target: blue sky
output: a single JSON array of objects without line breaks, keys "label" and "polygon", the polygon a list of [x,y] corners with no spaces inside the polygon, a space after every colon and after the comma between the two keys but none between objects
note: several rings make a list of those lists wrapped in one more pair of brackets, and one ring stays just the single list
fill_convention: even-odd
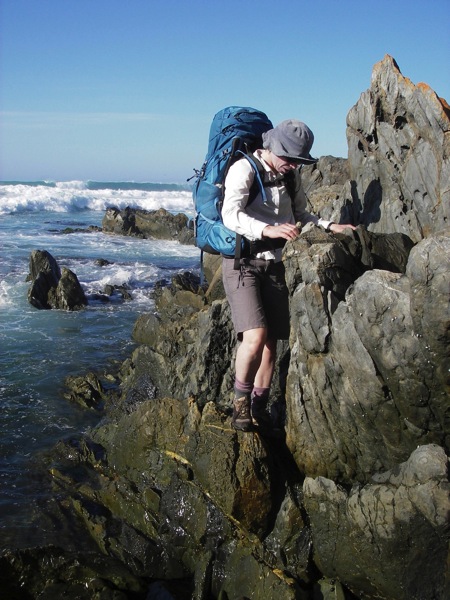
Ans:
[{"label": "blue sky", "polygon": [[252,106],[265,111],[274,123],[293,117],[305,121],[315,133],[314,155],[347,156],[346,114],[370,85],[372,67],[388,53],[395,58],[403,74],[415,83],[426,82],[450,103],[450,0],[379,0],[369,3],[362,0],[231,0],[219,2],[204,0],[0,0],[0,180],[119,180],[184,182],[204,160],[210,122],[216,112],[229,104]]}]

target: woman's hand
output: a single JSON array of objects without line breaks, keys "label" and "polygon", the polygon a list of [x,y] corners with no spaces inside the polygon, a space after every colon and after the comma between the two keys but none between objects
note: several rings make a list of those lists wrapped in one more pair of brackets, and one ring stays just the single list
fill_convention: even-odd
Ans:
[{"label": "woman's hand", "polygon": [[334,233],[340,233],[344,232],[345,229],[349,228],[355,231],[356,227],[350,224],[340,224],[334,223],[329,226],[329,230]]},{"label": "woman's hand", "polygon": [[295,225],[288,223],[284,223],[286,224],[276,225],[277,226],[268,225],[263,229],[262,236],[264,238],[270,238],[272,239],[283,238],[287,240],[293,240],[297,238],[299,234],[299,230]]}]

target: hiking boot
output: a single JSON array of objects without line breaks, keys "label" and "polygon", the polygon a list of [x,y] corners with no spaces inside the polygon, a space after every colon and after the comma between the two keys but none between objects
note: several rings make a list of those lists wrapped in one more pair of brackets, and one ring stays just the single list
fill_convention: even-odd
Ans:
[{"label": "hiking boot", "polygon": [[250,405],[251,401],[249,396],[245,394],[241,396],[236,396],[233,401],[233,409],[232,424],[233,428],[237,430],[248,431],[252,429],[252,419],[250,409]]},{"label": "hiking boot", "polygon": [[252,400],[251,407],[251,411],[252,421],[254,426],[261,430],[268,430],[272,429],[273,425],[272,420],[268,411],[268,404],[267,400],[258,398]]},{"label": "hiking boot", "polygon": [[263,399],[256,398],[252,400],[251,409],[252,421],[255,428],[261,435],[273,438],[278,438],[283,436],[283,430],[281,429],[275,424],[268,407],[268,401]]}]

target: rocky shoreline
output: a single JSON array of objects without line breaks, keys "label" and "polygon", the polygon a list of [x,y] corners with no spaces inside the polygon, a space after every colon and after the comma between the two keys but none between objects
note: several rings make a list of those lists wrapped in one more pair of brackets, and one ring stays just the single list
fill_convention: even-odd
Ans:
[{"label": "rocky shoreline", "polygon": [[[347,120],[349,160],[322,157],[318,164],[304,169],[303,182],[313,212],[333,221],[349,220],[358,226],[356,232],[337,236],[310,225],[285,249],[284,257],[290,294],[291,332],[289,343],[281,343],[272,406],[274,416],[286,433],[278,440],[232,430],[230,415],[235,340],[216,257],[206,257],[207,290],[193,274],[181,274],[155,292],[156,312],[138,318],[132,335],[138,346],[116,375],[118,384],[106,392],[92,374],[72,383],[69,394],[105,415],[88,435],[59,444],[50,458],[49,472],[65,510],[94,541],[99,553],[79,553],[54,547],[6,553],[0,559],[0,582],[12,598],[66,598],[282,599],[329,599],[442,600],[448,596],[449,487],[448,476],[449,420],[449,370],[450,192],[450,107],[424,84],[415,85],[402,75],[394,60],[387,55],[373,70],[371,86],[350,111]],[[109,209],[102,224],[104,232],[141,236],[160,234],[190,244],[183,216],[151,215],[138,211]]]}]

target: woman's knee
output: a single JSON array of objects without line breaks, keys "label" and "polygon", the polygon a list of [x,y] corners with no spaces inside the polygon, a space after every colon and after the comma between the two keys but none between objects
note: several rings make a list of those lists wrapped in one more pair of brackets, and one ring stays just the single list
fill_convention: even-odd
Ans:
[{"label": "woman's knee", "polygon": [[242,344],[247,347],[248,350],[254,353],[258,353],[262,352],[266,343],[267,339],[267,329],[263,328],[257,328],[243,332]]}]

